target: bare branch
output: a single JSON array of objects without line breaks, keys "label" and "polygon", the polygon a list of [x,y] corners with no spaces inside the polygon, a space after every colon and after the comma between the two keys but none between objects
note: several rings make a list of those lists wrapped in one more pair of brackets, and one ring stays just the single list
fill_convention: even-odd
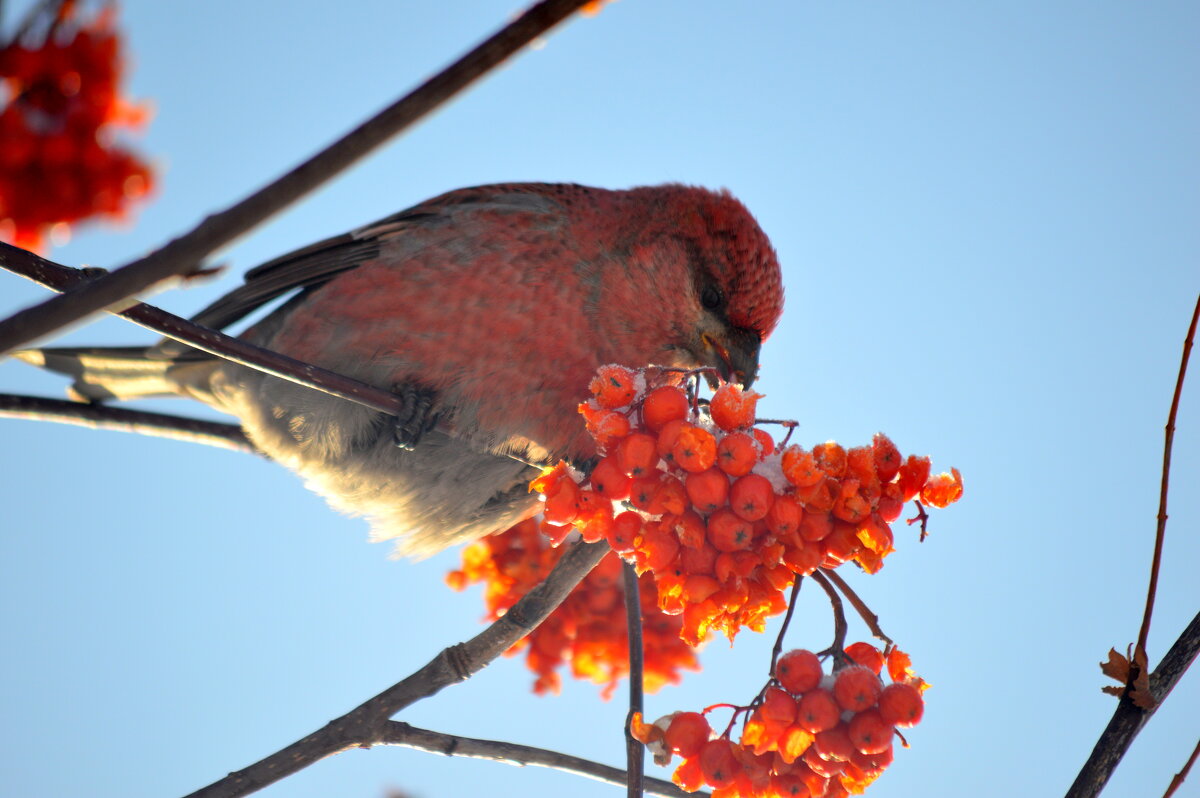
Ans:
[{"label": "bare branch", "polygon": [[[521,766],[541,766],[562,771],[617,785],[625,784],[628,776],[624,770],[566,754],[518,744],[462,737],[417,728],[401,722],[390,721],[386,725],[376,744],[397,745],[445,755],[491,760]],[[705,792],[688,793],[668,781],[648,777],[644,779],[645,793],[668,798],[709,798]]]},{"label": "bare branch", "polygon": [[367,746],[383,741],[388,719],[416,701],[433,695],[445,687],[465,680],[497,658],[544,620],[610,549],[605,542],[591,544],[576,544],[566,551],[547,579],[528,593],[501,618],[471,640],[445,649],[418,671],[315,732],[246,768],[233,773],[192,794],[187,798],[230,798],[247,795],[302,769],[325,757],[354,747]]},{"label": "bare branch", "polygon": [[640,715],[644,710],[644,689],[643,674],[644,646],[642,630],[642,614],[637,572],[631,563],[623,560],[622,565],[624,596],[629,653],[629,706],[625,726],[627,765],[626,781],[628,798],[641,798],[644,786],[644,745],[632,735],[632,721],[635,713]]},{"label": "bare branch", "polygon": [[1183,768],[1173,778],[1162,798],[1170,798],[1182,784],[1185,780],[1192,767],[1200,754],[1200,741],[1198,741],[1192,753]]},{"label": "bare branch", "polygon": [[59,422],[88,428],[121,431],[208,445],[247,453],[260,454],[248,440],[239,426],[179,416],[43,397],[8,394],[0,394],[0,417]]},{"label": "bare branch", "polygon": [[[1156,593],[1167,518],[1167,503],[1171,457],[1176,419],[1187,368],[1200,314],[1200,296],[1198,296],[1192,319],[1185,340],[1176,384],[1165,428],[1165,439],[1155,542],[1143,621],[1135,650],[1145,652]],[[1136,664],[1131,670],[1128,684],[1132,685],[1136,675]]]},{"label": "bare branch", "polygon": [[[1121,697],[1117,708],[1065,798],[1092,798],[1098,796],[1137,735],[1156,710],[1144,710],[1136,706],[1128,696]],[[1159,707],[1200,652],[1200,613],[1198,613],[1184,630],[1150,677],[1150,687],[1155,699],[1155,709]]]},{"label": "bare branch", "polygon": [[[404,399],[387,391],[260,347],[199,325],[150,305],[136,304],[114,313],[142,326],[205,352],[268,374],[393,415],[397,415],[404,411]],[[54,289],[63,291],[92,279],[88,272],[57,264],[15,247],[0,243],[0,266]]]},{"label": "bare branch", "polygon": [[285,175],[232,206],[205,219],[197,227],[154,252],[66,295],[32,306],[0,322],[0,354],[4,354],[149,289],[165,279],[194,270],[210,254],[244,234],[331,179],[442,104],[584,5],[587,0],[543,0],[419,87]]}]

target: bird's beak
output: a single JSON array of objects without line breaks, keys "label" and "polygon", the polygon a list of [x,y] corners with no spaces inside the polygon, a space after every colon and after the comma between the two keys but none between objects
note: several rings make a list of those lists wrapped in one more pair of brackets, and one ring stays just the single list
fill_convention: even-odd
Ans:
[{"label": "bird's beak", "polygon": [[705,332],[701,336],[704,348],[703,358],[706,364],[714,367],[723,379],[728,382],[736,381],[748,389],[757,377],[761,339],[758,334],[750,330],[730,327],[721,334]]}]

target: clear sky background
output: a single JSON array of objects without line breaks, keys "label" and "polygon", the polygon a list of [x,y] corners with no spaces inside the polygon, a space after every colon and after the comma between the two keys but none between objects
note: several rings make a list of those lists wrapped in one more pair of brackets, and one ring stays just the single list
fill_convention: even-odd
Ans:
[{"label": "clear sky background", "polygon": [[[1096,663],[1137,638],[1152,547],[1164,426],[1186,326],[1200,283],[1200,6],[1192,2],[756,2],[620,0],[595,18],[575,20],[344,177],[219,255],[232,271],[224,280],[154,300],[187,315],[237,283],[239,273],[266,259],[460,186],[512,180],[571,181],[612,188],[675,181],[731,189],[755,214],[777,247],[788,293],[784,320],[763,351],[764,414],[799,419],[799,442],[863,443],[882,429],[906,452],[931,453],[936,469],[959,466],[967,484],[963,502],[936,515],[926,544],[905,530],[880,575],[848,575],[931,684],[925,719],[869,796],[1061,796],[1115,708]],[[454,594],[441,583],[457,551],[420,563],[390,561],[386,546],[367,544],[365,523],[337,515],[283,468],[245,455],[169,441],[27,421],[0,420],[0,482],[0,795],[162,798],[188,793],[318,728],[480,629],[480,591]],[[521,8],[514,0],[429,3],[126,0],[120,17],[133,53],[132,94],[152,100],[158,113],[140,147],[162,166],[161,192],[129,229],[92,228],[52,254],[64,263],[115,266],[160,245],[295,164],[463,52]],[[560,697],[534,698],[524,665],[508,659],[404,713],[400,719],[442,731],[533,744],[620,764],[624,707],[587,684],[568,683]],[[261,793],[265,796],[379,798],[392,786],[416,796],[615,796],[621,791],[564,774],[392,749],[343,753]],[[1200,365],[1194,364],[1176,438],[1171,515],[1150,653],[1155,663],[1200,606],[1195,564],[1200,560]],[[1159,796],[1200,737],[1200,674],[1190,672],[1134,745],[1106,796]],[[776,623],[763,635],[745,633],[733,650],[717,639],[703,653],[704,671],[648,699],[648,715],[752,698],[764,680]],[[788,645],[825,647],[832,631],[827,604],[807,589]],[[63,381],[11,361],[0,363],[0,390],[62,396]],[[73,344],[148,344],[151,334],[111,318],[60,339]],[[0,272],[0,316],[45,298],[44,289]],[[145,406],[216,418],[205,407],[162,402]],[[1200,796],[1198,774],[1177,795]]]}]

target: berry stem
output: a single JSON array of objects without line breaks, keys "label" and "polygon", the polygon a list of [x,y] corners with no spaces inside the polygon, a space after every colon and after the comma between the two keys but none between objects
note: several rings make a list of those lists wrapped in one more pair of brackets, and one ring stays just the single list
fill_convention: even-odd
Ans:
[{"label": "berry stem", "polygon": [[927,536],[927,523],[929,518],[928,514],[923,505],[919,500],[914,500],[918,514],[912,518],[906,519],[906,523],[911,526],[912,524],[920,522],[920,533],[919,542],[924,542]]},{"label": "berry stem", "polygon": [[879,624],[879,617],[866,604],[839,574],[832,570],[820,569],[849,601],[869,628],[874,637],[885,643],[889,650],[894,644],[893,640],[883,632]]},{"label": "berry stem", "polygon": [[803,575],[797,575],[792,587],[788,602],[788,607],[772,651],[769,674],[772,681],[776,678],[775,670],[777,661],[783,650],[783,642],[791,621],[803,579]]},{"label": "berry stem", "polygon": [[819,656],[831,655],[834,660],[835,670],[841,667],[846,659],[844,651],[848,627],[842,600],[837,591],[826,576],[823,569],[818,569],[811,574],[812,578],[824,589],[830,600],[834,615],[835,629],[833,642],[829,648],[819,652]]}]

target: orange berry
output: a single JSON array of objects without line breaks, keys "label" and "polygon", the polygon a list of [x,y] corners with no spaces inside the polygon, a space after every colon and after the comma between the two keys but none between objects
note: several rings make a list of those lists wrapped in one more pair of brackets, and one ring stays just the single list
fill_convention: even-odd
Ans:
[{"label": "orange berry", "polygon": [[683,587],[683,597],[688,604],[699,604],[707,599],[720,589],[720,583],[713,577],[706,574],[691,574],[686,577]]},{"label": "orange berry", "polygon": [[874,754],[865,754],[856,749],[850,761],[867,776],[878,776],[893,760],[894,753],[893,746],[889,745],[884,751]]},{"label": "orange berry", "polygon": [[891,684],[884,688],[878,699],[878,710],[884,723],[902,727],[911,727],[920,721],[923,715],[923,700],[920,689],[908,683],[901,682]]},{"label": "orange berry", "polygon": [[605,451],[609,446],[614,444],[630,432],[630,426],[629,419],[621,413],[601,408],[594,408],[588,403],[579,404],[579,412],[584,415],[587,429],[601,451]]},{"label": "orange berry", "polygon": [[764,519],[769,530],[779,538],[786,538],[794,534],[798,534],[803,516],[803,511],[800,505],[790,494],[776,495]]},{"label": "orange berry", "polygon": [[813,455],[816,460],[817,464],[826,475],[836,478],[842,477],[846,473],[847,459],[845,449],[832,440],[813,447]]},{"label": "orange berry", "polygon": [[921,491],[921,499],[933,507],[943,508],[961,498],[963,491],[963,485],[961,475],[957,468],[952,468],[952,473],[948,474],[944,472],[930,478]]},{"label": "orange berry", "polygon": [[695,757],[709,740],[712,732],[710,725],[702,714],[694,712],[680,712],[675,715],[668,726],[665,733],[665,742],[670,750],[686,758]]},{"label": "orange berry", "polygon": [[818,542],[829,536],[833,530],[833,520],[829,512],[805,512],[800,523],[800,535],[806,542]]},{"label": "orange berry", "polygon": [[673,419],[665,424],[658,434],[656,441],[656,450],[659,457],[665,461],[669,467],[674,464],[673,449],[681,431],[691,425],[684,419]]},{"label": "orange berry", "polygon": [[890,746],[894,732],[894,727],[883,720],[879,711],[875,709],[868,709],[853,716],[850,720],[848,726],[848,732],[851,741],[857,750],[865,754],[876,754],[884,752]]},{"label": "orange berry", "polygon": [[672,475],[667,475],[662,480],[656,499],[662,506],[662,512],[680,516],[687,508],[688,498],[684,485],[679,479]]},{"label": "orange berry", "polygon": [[672,774],[672,781],[686,792],[697,792],[704,784],[704,777],[698,755],[684,760]]},{"label": "orange berry", "polygon": [[863,548],[855,527],[839,520],[834,522],[833,531],[822,541],[826,555],[827,567],[838,565],[851,559]]},{"label": "orange berry", "polygon": [[734,432],[724,436],[717,445],[717,465],[721,470],[730,475],[736,477],[748,474],[759,460],[760,445],[756,442],[753,436],[743,432]]},{"label": "orange berry", "polygon": [[656,446],[657,442],[654,436],[642,431],[634,431],[624,438],[617,444],[615,454],[622,471],[632,477],[638,477],[646,475],[655,470],[659,457]]},{"label": "orange berry", "polygon": [[825,475],[820,469],[813,454],[796,445],[791,445],[784,449],[782,454],[781,465],[785,477],[794,485],[800,488],[805,488],[821,483],[824,479]]},{"label": "orange berry", "polygon": [[901,502],[909,502],[916,497],[924,486],[929,476],[931,465],[930,457],[918,457],[911,454],[900,468],[898,473],[901,490]]},{"label": "orange berry", "polygon": [[596,493],[609,500],[619,501],[628,497],[632,480],[619,465],[616,457],[610,454],[599,461],[591,473],[589,481],[591,486]]},{"label": "orange berry", "polygon": [[675,442],[672,451],[676,464],[681,468],[690,472],[697,472],[706,470],[714,465],[716,458],[716,441],[714,436],[707,431],[698,427],[689,425],[683,428]]},{"label": "orange berry", "polygon": [[718,738],[705,743],[699,755],[701,769],[706,783],[710,786],[716,788],[728,787],[735,782],[742,769],[733,752],[733,745],[728,739]]},{"label": "orange berry", "polygon": [[704,519],[692,509],[688,509],[678,516],[674,524],[674,531],[682,545],[693,548],[701,547],[705,544],[706,526]]},{"label": "orange berry", "polygon": [[818,753],[824,760],[846,761],[850,760],[856,750],[849,737],[847,725],[844,723],[840,723],[836,726],[818,733],[815,738],[814,743]]},{"label": "orange berry", "polygon": [[811,798],[812,794],[811,790],[798,774],[791,773],[772,775],[769,789],[771,794],[785,798]]},{"label": "orange berry", "polygon": [[663,513],[662,502],[658,499],[664,476],[661,472],[653,472],[647,476],[632,478],[630,487],[629,500],[635,507],[653,515],[657,515]]},{"label": "orange berry", "polygon": [[845,768],[846,763],[838,760],[822,758],[814,745],[807,749],[803,757],[803,763],[813,771],[816,775],[829,780],[822,794],[822,798],[830,798],[835,795],[835,785],[840,787],[840,782],[836,778]]},{"label": "orange berry", "polygon": [[765,692],[763,702],[759,709],[761,710],[763,719],[769,728],[775,728],[781,731],[794,723],[797,712],[797,702],[789,693],[781,689],[772,687]]},{"label": "orange berry", "polygon": [[887,483],[891,481],[899,471],[902,461],[901,455],[897,447],[886,435],[881,432],[875,434],[872,441],[872,452],[875,470],[880,482]]},{"label": "orange berry", "polygon": [[626,553],[634,550],[636,538],[641,534],[643,519],[639,514],[632,511],[626,511],[616,515],[608,531],[607,539],[611,547],[619,553]]},{"label": "orange berry", "polygon": [[641,545],[638,550],[638,565],[656,573],[666,570],[675,559],[681,548],[676,537],[668,532],[664,531],[654,524],[649,524],[644,527]]},{"label": "orange berry", "polygon": [[858,712],[865,710],[875,705],[883,688],[882,683],[877,675],[868,668],[860,666],[849,666],[838,672],[833,688],[834,695],[838,703],[843,709]]},{"label": "orange berry", "polygon": [[776,662],[774,675],[784,688],[794,695],[799,696],[817,687],[823,675],[822,665],[816,655],[807,649],[794,649],[782,655]]},{"label": "orange berry", "polygon": [[746,549],[751,545],[753,538],[753,528],[751,524],[738,516],[730,509],[724,507],[715,511],[709,518],[707,524],[707,538],[718,551],[731,552]]},{"label": "orange berry", "polygon": [[748,521],[757,521],[766,517],[775,499],[773,487],[768,479],[758,474],[751,473],[736,479],[730,488],[729,497],[730,506],[737,515]]},{"label": "orange berry", "polygon": [[846,647],[845,652],[847,656],[858,665],[866,667],[877,675],[881,673],[884,661],[882,652],[876,647],[866,642],[857,642]]},{"label": "orange berry", "polygon": [[705,541],[703,545],[698,547],[685,546],[681,551],[680,562],[682,569],[689,574],[713,574],[715,570],[715,565],[718,555],[717,550],[710,544]]},{"label": "orange berry", "polygon": [[730,486],[728,477],[720,470],[716,468],[711,468],[706,470],[687,474],[685,478],[685,485],[688,497],[694,507],[703,513],[709,513],[725,505],[728,498]]},{"label": "orange berry", "polygon": [[558,524],[568,524],[575,520],[579,510],[580,488],[572,479],[566,477],[557,481],[553,488],[546,495],[546,500],[543,508],[544,516],[549,523]]},{"label": "orange berry", "polygon": [[686,393],[676,386],[666,385],[652,390],[646,397],[642,406],[642,417],[646,427],[656,432],[662,429],[669,421],[686,418],[689,410],[689,405]]},{"label": "orange berry", "polygon": [[775,449],[775,444],[771,435],[762,429],[755,427],[751,431],[754,437],[761,447],[763,457],[772,454]]},{"label": "orange berry", "polygon": [[611,364],[600,367],[597,371],[597,375],[590,381],[589,388],[597,403],[603,408],[614,409],[628,405],[633,399],[636,393],[634,382],[635,374],[631,369]]},{"label": "orange berry", "polygon": [[709,410],[714,423],[725,431],[751,427],[755,419],[755,410],[757,401],[762,395],[752,391],[744,391],[738,384],[726,383],[719,387],[710,401]]},{"label": "orange berry", "polygon": [[814,734],[835,727],[840,719],[841,711],[836,700],[831,692],[822,688],[816,688],[808,691],[799,699],[797,723],[802,728]]}]

